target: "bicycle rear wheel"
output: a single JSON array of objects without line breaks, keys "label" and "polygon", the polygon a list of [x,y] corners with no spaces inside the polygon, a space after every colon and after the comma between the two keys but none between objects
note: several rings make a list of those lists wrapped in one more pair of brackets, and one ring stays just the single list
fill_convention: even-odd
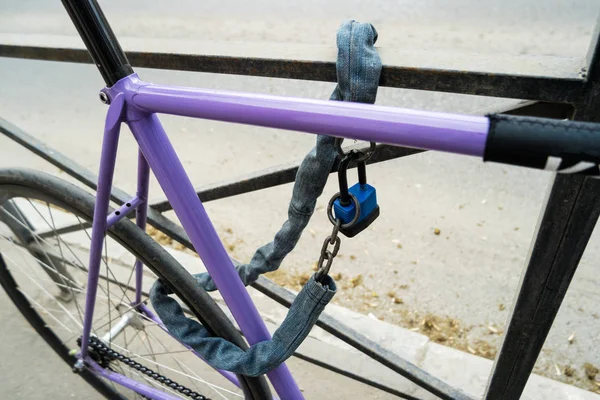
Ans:
[{"label": "bicycle rear wheel", "polygon": [[[73,354],[79,349],[77,342],[82,330],[87,278],[87,261],[94,204],[94,197],[73,185],[35,170],[0,170],[0,283],[19,310],[34,328],[62,359],[72,366],[75,361]],[[135,304],[134,265],[136,258],[146,265],[144,282],[146,288],[158,277],[169,285],[179,300],[213,333],[234,342],[243,348],[247,346],[239,333],[211,297],[197,286],[192,276],[162,247],[128,220],[122,220],[110,229],[104,243],[101,273],[91,332],[107,347],[127,357],[164,378],[162,383],[151,375],[116,360],[104,365],[109,369],[157,389],[185,399],[206,397],[266,399],[271,397],[265,378],[239,377],[243,390],[239,390],[140,311],[140,304]],[[140,395],[84,369],[80,375],[107,398],[142,399]],[[146,292],[141,300],[151,310]]]}]

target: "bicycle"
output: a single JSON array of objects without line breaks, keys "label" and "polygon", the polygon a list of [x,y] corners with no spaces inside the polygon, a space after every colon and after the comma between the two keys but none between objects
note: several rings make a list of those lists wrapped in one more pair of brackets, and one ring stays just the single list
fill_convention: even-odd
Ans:
[{"label": "bicycle", "polygon": [[[191,398],[204,397],[167,376],[160,369],[175,373],[167,363],[157,361],[158,352],[149,347],[152,359],[139,355],[146,349],[142,340],[137,347],[129,347],[125,327],[152,326],[158,333],[137,329],[135,336],[158,336],[156,343],[170,342],[181,349],[169,353],[190,352],[165,331],[156,317],[144,303],[143,264],[168,285],[195,316],[214,333],[243,348],[248,348],[241,335],[206,292],[199,290],[191,276],[163,249],[144,234],[149,170],[154,172],[190,238],[206,265],[245,336],[251,344],[268,339],[269,335],[240,280],[155,114],[160,113],[279,128],[480,157],[484,160],[570,173],[596,174],[600,148],[593,137],[600,127],[590,124],[498,116],[474,117],[372,106],[198,90],[146,84],[134,74],[96,2],[64,1],[107,85],[101,92],[101,100],[109,105],[96,199],[57,179],[39,173],[6,171],[0,172],[0,202],[7,216],[4,220],[16,237],[13,257],[3,251],[5,260],[0,269],[0,281],[20,310],[50,345],[89,382],[106,396],[116,396],[120,385],[149,398],[168,399],[181,395]],[[140,147],[137,195],[109,215],[107,211],[120,124],[128,123]],[[18,257],[35,257],[33,274],[40,276],[42,270],[56,287],[63,302],[68,304],[77,296],[86,295],[85,311],[75,300],[72,314],[61,301],[56,301],[57,310],[45,307],[24,291],[28,284],[42,291],[47,289],[34,281],[17,284],[13,272],[18,272]],[[69,246],[62,236],[73,232],[58,231],[57,219],[75,221],[91,242],[90,263],[80,261],[81,248]],[[237,377],[225,371],[220,371],[226,380],[239,385],[246,398],[264,398],[269,396],[265,378]],[[282,365],[267,375],[281,398],[303,398],[286,367]],[[78,315],[71,321],[81,332],[68,327],[69,335],[62,340],[49,327],[40,312],[53,320],[52,311]],[[122,259],[109,259],[107,248],[121,246],[131,254],[132,267],[127,282],[135,275],[134,285],[122,284]],[[80,335],[81,351],[75,351],[66,345]],[[187,363],[175,359],[176,364],[189,375],[194,373]],[[111,284],[117,292],[116,311],[112,311]],[[136,210],[136,227],[124,217]],[[137,362],[136,358],[155,365],[156,371]],[[121,322],[112,327],[112,313],[117,313]],[[47,225],[47,231],[33,230],[36,225]],[[105,356],[117,358],[120,363],[112,363]],[[112,339],[124,338],[124,347]],[[100,314],[97,309],[104,304],[107,310]],[[28,207],[31,212],[26,215],[20,211]],[[65,325],[58,317],[53,322]],[[105,238],[105,230],[114,241]],[[82,282],[87,274],[87,285]]]}]

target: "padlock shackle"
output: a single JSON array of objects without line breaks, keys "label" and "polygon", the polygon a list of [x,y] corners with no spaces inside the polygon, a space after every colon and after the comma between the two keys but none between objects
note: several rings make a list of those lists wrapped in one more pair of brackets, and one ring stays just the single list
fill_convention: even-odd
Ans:
[{"label": "padlock shackle", "polygon": [[338,169],[338,178],[340,193],[340,204],[343,206],[348,206],[351,202],[351,198],[349,193],[347,175],[347,170],[350,163],[355,157],[352,152],[346,154],[340,161]]},{"label": "padlock shackle", "polygon": [[347,172],[350,162],[357,160],[358,179],[361,186],[362,187],[367,184],[366,169],[366,159],[363,153],[356,150],[352,150],[344,155],[340,161],[338,168],[338,177],[340,192],[340,205],[345,206],[343,207],[350,205],[351,201],[348,184]]},{"label": "padlock shackle", "polygon": [[365,185],[367,184],[366,168],[365,161],[357,161],[358,178],[361,186],[361,188]]}]

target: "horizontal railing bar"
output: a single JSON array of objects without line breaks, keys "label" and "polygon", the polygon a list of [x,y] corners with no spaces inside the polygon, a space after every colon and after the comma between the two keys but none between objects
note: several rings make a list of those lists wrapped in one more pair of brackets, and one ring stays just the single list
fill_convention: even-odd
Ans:
[{"label": "horizontal railing bar", "polygon": [[40,238],[45,238],[49,237],[62,235],[70,233],[79,231],[84,229],[91,228],[92,224],[83,220],[81,223],[66,226],[56,229],[50,229],[40,232],[36,232],[36,236]]},{"label": "horizontal railing bar", "polygon": [[[0,132],[6,136],[60,169],[86,186],[94,190],[97,190],[97,176],[93,173],[58,151],[51,148],[31,135],[14,125],[0,117]],[[148,222],[180,243],[189,242],[189,238],[182,228],[159,212],[149,207],[148,210]],[[113,185],[110,199],[117,203],[121,203],[125,202],[132,197],[124,191]]]},{"label": "horizontal railing bar", "polygon": [[297,351],[293,355],[293,356],[307,362],[322,368],[333,372],[336,374],[341,375],[353,380],[364,384],[403,399],[410,400],[422,400],[422,399],[400,391],[391,387],[370,379],[366,378],[363,376],[335,366],[334,365],[307,355]]},{"label": "horizontal railing bar", "polygon": [[[300,160],[292,163],[284,164],[269,168],[240,177],[235,178],[197,189],[197,193],[201,201],[206,202],[251,192],[293,182],[300,164]],[[371,164],[406,156],[422,152],[423,150],[384,145],[378,145],[377,149],[366,163]],[[168,211],[172,209],[169,202],[165,197],[151,202],[150,206],[158,211],[163,212]],[[339,163],[335,162],[331,172],[337,172]],[[350,147],[358,149],[366,150],[360,145]],[[356,168],[355,163],[349,168]]]},{"label": "horizontal railing bar", "polygon": [[[400,49],[378,48],[384,64],[379,85],[391,87],[565,103],[574,103],[582,100],[587,87],[584,72],[586,58],[527,55],[502,55],[470,54],[428,51],[404,51]],[[185,40],[122,38],[121,42],[132,66],[149,68],[320,81],[336,82],[336,55],[334,47],[273,43],[207,43]],[[30,35],[0,34],[0,56],[6,57],[79,63],[93,63],[79,37],[53,35]]]},{"label": "horizontal railing bar", "polygon": [[541,102],[523,102],[523,106],[515,108],[503,110],[497,113],[501,113],[513,115],[530,116],[543,118],[564,119],[572,119],[574,111],[574,106],[570,104],[564,104]]},{"label": "horizontal railing bar", "polygon": [[[95,190],[97,181],[97,176],[61,153],[50,147],[35,137],[27,133],[18,127],[6,120],[0,118],[0,133],[11,139],[62,170],[87,186]],[[114,186],[111,195],[111,200],[115,202],[127,201],[128,197],[125,192],[115,187]]]}]

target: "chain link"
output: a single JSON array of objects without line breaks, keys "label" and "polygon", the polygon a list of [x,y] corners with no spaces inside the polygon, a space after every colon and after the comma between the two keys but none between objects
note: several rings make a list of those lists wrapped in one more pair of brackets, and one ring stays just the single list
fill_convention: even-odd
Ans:
[{"label": "chain link", "polygon": [[[110,363],[117,361],[129,367],[171,389],[180,393],[185,396],[195,400],[211,400],[201,394],[194,391],[146,367],[116,351],[108,347],[101,341],[97,337],[91,336],[89,342],[90,354],[101,367],[110,369]],[[81,347],[81,338],[79,338],[78,343]]]},{"label": "chain link", "polygon": [[[325,241],[323,243],[317,267],[317,271],[315,275],[315,279],[323,284],[323,279],[327,276],[329,272],[334,259],[338,253],[340,247],[341,241],[340,237],[338,235],[340,227],[342,223],[340,219],[336,219],[333,228],[332,234],[326,237]],[[329,249],[329,246],[333,246],[332,250]]]}]

